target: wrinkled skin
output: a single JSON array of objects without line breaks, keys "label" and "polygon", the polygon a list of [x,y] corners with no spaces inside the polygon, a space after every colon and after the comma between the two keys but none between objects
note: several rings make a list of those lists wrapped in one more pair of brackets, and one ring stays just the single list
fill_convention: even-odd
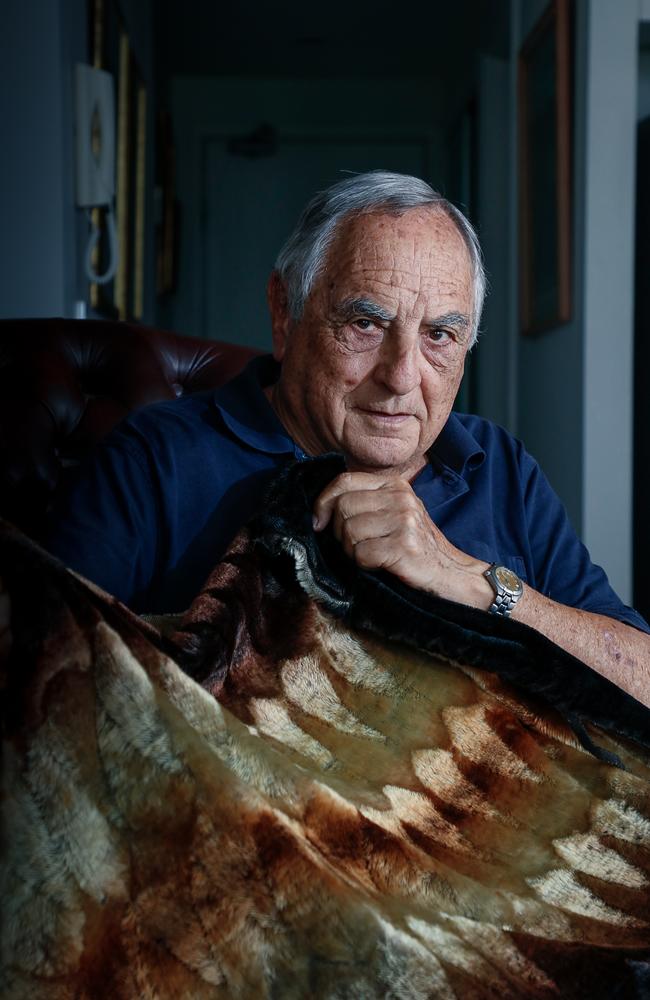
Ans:
[{"label": "wrinkled skin", "polygon": [[[402,215],[366,214],[343,224],[329,252],[327,264],[306,303],[302,318],[293,324],[288,316],[283,286],[275,274],[269,285],[275,357],[282,362],[282,374],[274,394],[274,404],[288,431],[308,454],[342,451],[351,470],[387,473],[407,479],[413,478],[425,462],[425,455],[447,420],[461,380],[471,331],[472,283],[469,255],[459,231],[444,213],[427,209],[411,209]],[[352,304],[369,299],[387,318],[375,318]]]},{"label": "wrinkled skin", "polygon": [[[325,269],[317,280],[299,322],[290,321],[282,281],[274,274],[268,284],[275,355],[282,363],[281,379],[268,395],[291,437],[310,455],[334,450],[345,454],[349,472],[331,482],[314,505],[316,531],[330,524],[347,554],[366,570],[385,569],[410,585],[485,611],[493,601],[493,590],[483,574],[488,565],[455,548],[432,521],[410,484],[426,461],[426,452],[445,425],[458,389],[471,336],[473,291],[469,255],[461,236],[447,216],[434,208],[411,209],[398,217],[380,213],[367,214],[342,223],[332,244]],[[561,605],[526,584],[511,616],[535,629],[650,707],[650,637],[632,627],[605,616]]]},{"label": "wrinkled skin", "polygon": [[399,216],[373,212],[343,223],[329,252],[327,266],[316,283],[298,323],[289,320],[282,281],[274,274],[268,286],[276,359],[282,362],[282,375],[271,395],[272,403],[294,439],[311,455],[337,450],[345,455],[350,472],[329,485],[317,502],[314,513],[317,530],[330,521],[347,554],[367,569],[385,568],[409,584],[487,608],[492,592],[481,572],[488,566],[457,550],[441,533],[409,485],[426,461],[426,453],[446,423],[461,381],[472,329],[473,286],[469,253],[457,228],[441,210],[412,209]]}]

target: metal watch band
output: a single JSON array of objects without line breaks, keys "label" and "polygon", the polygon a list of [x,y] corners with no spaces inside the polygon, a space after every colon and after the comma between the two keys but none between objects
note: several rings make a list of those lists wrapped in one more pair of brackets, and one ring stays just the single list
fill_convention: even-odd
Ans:
[{"label": "metal watch band", "polygon": [[497,594],[489,609],[490,613],[498,614],[505,617],[509,616],[517,602],[518,598],[514,599],[508,594],[504,593],[502,594]]},{"label": "metal watch band", "polygon": [[[489,608],[489,613],[501,615],[508,618],[523,593],[522,581],[514,572],[493,562],[484,574],[495,591],[495,595],[492,603]],[[512,580],[512,587],[506,584],[498,578],[499,573],[504,574]]]}]

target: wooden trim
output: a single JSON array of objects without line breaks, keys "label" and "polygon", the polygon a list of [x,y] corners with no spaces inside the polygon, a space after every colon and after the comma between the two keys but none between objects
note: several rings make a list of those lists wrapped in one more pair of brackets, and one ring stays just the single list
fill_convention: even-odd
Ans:
[{"label": "wooden trim", "polygon": [[145,86],[139,82],[137,90],[136,166],[135,217],[134,250],[133,295],[133,315],[135,319],[142,320],[144,313],[145,238],[146,208],[146,150],[147,128],[147,95]]},{"label": "wooden trim", "polygon": [[129,311],[128,293],[129,289],[130,248],[129,244],[130,218],[130,176],[129,165],[131,157],[130,126],[130,97],[132,68],[129,38],[123,27],[120,31],[119,54],[119,79],[117,129],[116,214],[118,252],[118,263],[114,288],[114,302],[118,312],[119,319],[127,319]]},{"label": "wooden trim", "polygon": [[[91,51],[93,67],[100,69],[105,68],[105,17],[104,0],[93,0],[91,18]],[[91,307],[95,310],[100,310],[102,303],[102,295],[100,286],[95,282],[91,282],[89,288],[89,300]],[[105,228],[105,210],[94,206],[91,210],[91,219],[93,227],[103,232]],[[94,271],[97,274],[100,266],[100,245],[98,241],[93,249],[91,257],[91,264]]]}]

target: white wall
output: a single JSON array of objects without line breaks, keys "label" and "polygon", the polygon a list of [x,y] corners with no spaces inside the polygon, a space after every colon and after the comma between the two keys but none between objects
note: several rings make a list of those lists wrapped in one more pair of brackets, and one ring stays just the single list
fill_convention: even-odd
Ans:
[{"label": "white wall", "polygon": [[639,68],[637,115],[638,119],[642,120],[650,115],[650,48],[644,47],[639,51]]},{"label": "white wall", "polygon": [[583,534],[595,560],[603,564],[623,596],[630,597],[632,573],[633,394],[634,238],[637,87],[638,3],[633,0],[612,4],[607,0],[591,0],[587,30],[587,61],[586,122],[585,220],[583,381],[584,385]]}]

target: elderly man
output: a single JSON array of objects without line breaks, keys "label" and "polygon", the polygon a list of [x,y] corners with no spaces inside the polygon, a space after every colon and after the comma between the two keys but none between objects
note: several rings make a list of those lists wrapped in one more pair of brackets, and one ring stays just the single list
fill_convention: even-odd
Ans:
[{"label": "elderly man", "polygon": [[268,286],[275,358],[256,359],[244,373],[216,393],[153,406],[131,416],[97,453],[53,523],[48,547],[64,561],[140,611],[178,611],[186,606],[243,521],[254,511],[266,481],[283,462],[334,451],[344,454],[349,471],[330,484],[317,500],[313,522],[318,532],[330,525],[349,556],[366,569],[385,569],[414,587],[529,624],[650,706],[650,642],[647,623],[618,599],[573,532],[563,508],[534,461],[505,431],[479,418],[450,412],[480,320],[485,281],[476,235],[462,214],[419,179],[377,171],[344,180],[312,199],[279,256]]}]

